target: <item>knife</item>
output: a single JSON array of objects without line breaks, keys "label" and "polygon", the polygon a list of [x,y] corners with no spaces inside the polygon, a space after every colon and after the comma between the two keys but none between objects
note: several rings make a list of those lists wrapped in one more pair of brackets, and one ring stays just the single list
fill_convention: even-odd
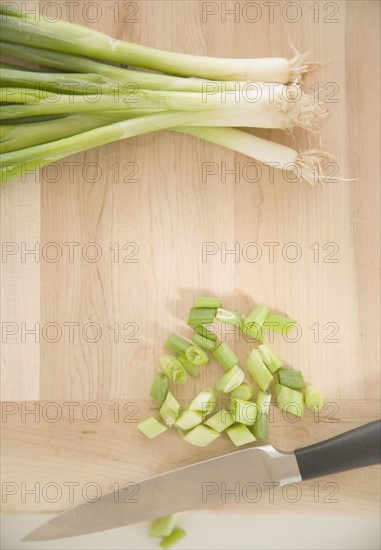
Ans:
[{"label": "knife", "polygon": [[65,512],[39,527],[24,538],[23,541],[41,541],[82,535],[124,526],[191,509],[210,507],[244,492],[246,500],[258,494],[258,490],[275,484],[279,486],[380,463],[381,427],[381,419],[324,441],[286,453],[280,452],[270,445],[252,447],[216,458],[206,460],[146,479],[134,485],[134,494],[127,497],[124,489],[103,496],[95,502],[87,502]]}]

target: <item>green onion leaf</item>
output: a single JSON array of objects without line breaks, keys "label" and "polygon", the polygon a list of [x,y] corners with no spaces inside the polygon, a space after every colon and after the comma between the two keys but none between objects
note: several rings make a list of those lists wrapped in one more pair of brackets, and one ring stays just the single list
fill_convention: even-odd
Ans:
[{"label": "green onion leaf", "polygon": [[278,370],[279,380],[280,384],[296,390],[304,389],[305,383],[301,371],[291,369],[281,368]]},{"label": "green onion leaf", "polygon": [[177,528],[172,531],[172,533],[162,540],[159,545],[162,549],[169,549],[187,535],[185,530],[180,528]]},{"label": "green onion leaf", "polygon": [[279,408],[284,411],[296,415],[294,416],[304,417],[304,398],[303,393],[297,391],[293,389],[287,387],[280,384],[276,384],[277,403]]},{"label": "green onion leaf", "polygon": [[305,389],[304,395],[306,404],[308,408],[315,411],[319,411],[322,409],[324,402],[322,395],[318,389],[312,385],[307,385]]},{"label": "green onion leaf", "polygon": [[164,373],[160,372],[155,372],[151,389],[150,396],[161,404],[163,403],[168,392],[169,388],[169,384],[170,382],[168,377]]},{"label": "green onion leaf", "polygon": [[229,393],[237,387],[243,382],[244,378],[244,373],[240,367],[237,365],[231,369],[217,382],[216,387],[217,391],[224,393]]},{"label": "green onion leaf", "polygon": [[205,425],[198,425],[184,435],[184,440],[193,445],[201,447],[207,446],[209,444],[220,436],[220,434],[211,428]]},{"label": "green onion leaf", "polygon": [[209,351],[213,351],[215,348],[215,342],[199,334],[194,334],[192,337],[192,341],[197,345],[204,348]]},{"label": "green onion leaf", "polygon": [[185,355],[186,354],[181,354],[178,358],[179,361],[183,366],[187,373],[191,375],[192,377],[196,378],[200,375],[198,366],[195,365],[189,362]]},{"label": "green onion leaf", "polygon": [[180,354],[184,352],[191,344],[190,342],[186,340],[174,333],[172,333],[167,339],[164,345],[166,347],[177,354]]},{"label": "green onion leaf", "polygon": [[199,411],[187,409],[182,412],[176,421],[175,426],[183,430],[189,430],[193,428],[197,425],[201,423],[203,419],[203,412]]},{"label": "green onion leaf", "polygon": [[185,355],[187,359],[191,364],[199,366],[203,366],[209,363],[209,359],[206,353],[198,346],[194,345],[190,345],[185,351]]},{"label": "green onion leaf", "polygon": [[168,428],[157,420],[157,419],[151,416],[138,424],[137,427],[145,436],[151,439],[156,437],[167,430]]},{"label": "green onion leaf", "polygon": [[169,536],[172,532],[176,522],[177,517],[174,515],[170,515],[159,518],[152,521],[149,528],[149,536],[154,537],[165,537]]},{"label": "green onion leaf", "polygon": [[196,297],[194,305],[195,308],[211,308],[216,309],[221,307],[222,301],[220,298],[206,297]]},{"label": "green onion leaf", "polygon": [[218,345],[218,347],[214,350],[213,354],[218,363],[222,366],[225,371],[228,371],[239,363],[238,357],[236,355],[227,343],[223,342]]},{"label": "green onion leaf", "polygon": [[225,431],[228,436],[234,444],[234,445],[239,446],[245,445],[256,441],[256,439],[252,432],[248,429],[246,425],[240,424],[236,424],[226,429]]},{"label": "green onion leaf", "polygon": [[183,366],[176,357],[169,355],[163,355],[160,359],[160,365],[162,369],[169,379],[175,382],[182,384],[186,382],[187,378],[186,372]]},{"label": "green onion leaf", "polygon": [[242,314],[238,312],[218,308],[216,314],[216,319],[221,322],[235,326],[238,329],[241,325],[242,318]]},{"label": "green onion leaf", "polygon": [[166,425],[170,427],[174,425],[180,413],[180,404],[172,394],[168,391],[167,395],[159,411],[159,415],[164,421]]},{"label": "green onion leaf", "polygon": [[262,361],[260,353],[255,349],[249,355],[246,362],[246,366],[254,380],[262,391],[265,392],[271,384],[273,377],[263,361]]},{"label": "green onion leaf", "polygon": [[258,411],[256,403],[251,402],[246,400],[236,398],[231,401],[231,408],[235,417],[235,421],[241,424],[252,426],[256,420]]},{"label": "green onion leaf", "polygon": [[196,396],[192,402],[189,407],[190,410],[194,410],[203,412],[205,414],[209,414],[213,412],[216,406],[217,402],[217,397],[215,391],[212,389],[207,389],[202,391]]},{"label": "green onion leaf", "polygon": [[239,386],[233,390],[230,394],[231,399],[243,399],[248,401],[253,398],[254,394],[254,389],[251,385],[244,383]]},{"label": "green onion leaf", "polygon": [[206,338],[215,342],[217,339],[217,335],[204,327],[205,326],[199,325],[198,326],[194,326],[193,328],[197,333]]},{"label": "green onion leaf", "polygon": [[235,420],[234,415],[230,412],[223,408],[203,423],[216,431],[216,432],[220,433],[233,424],[234,424]]},{"label": "green onion leaf", "polygon": [[281,361],[275,354],[268,344],[262,344],[258,346],[258,350],[261,356],[263,361],[269,370],[272,374],[278,370],[282,365]]},{"label": "green onion leaf", "polygon": [[198,307],[200,308],[192,308],[190,311],[188,321],[188,325],[192,326],[196,326],[206,324],[211,324],[214,320],[216,313],[216,308],[204,308]]}]

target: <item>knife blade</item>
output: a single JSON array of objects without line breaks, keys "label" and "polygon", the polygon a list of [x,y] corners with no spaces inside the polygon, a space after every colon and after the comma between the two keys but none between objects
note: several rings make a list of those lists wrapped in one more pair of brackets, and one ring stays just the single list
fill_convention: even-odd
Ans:
[{"label": "knife blade", "polygon": [[283,485],[355,468],[373,465],[380,462],[380,445],[381,419],[325,441],[296,450],[292,453],[281,453],[269,445],[253,447],[216,458],[203,461],[143,480],[136,484],[134,498],[126,496],[124,489],[105,495],[95,502],[87,502],[61,514],[39,527],[22,540],[27,541],[40,541],[77,536],[124,526],[187,510],[209,507],[244,494],[249,499],[256,496],[259,490],[274,484]]}]

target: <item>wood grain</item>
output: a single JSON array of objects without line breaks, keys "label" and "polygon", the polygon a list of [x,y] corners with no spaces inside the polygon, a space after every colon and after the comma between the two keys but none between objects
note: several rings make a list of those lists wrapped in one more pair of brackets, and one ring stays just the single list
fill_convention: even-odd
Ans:
[{"label": "wood grain", "polygon": [[[238,16],[222,18],[220,2],[217,14],[202,20],[202,2],[137,1],[137,22],[125,21],[124,1],[118,2],[121,16],[115,18],[109,1],[100,2],[102,18],[94,24],[78,9],[73,20],[114,36],[164,49],[219,56],[290,56],[289,41],[302,51],[312,48],[314,60],[331,61],[306,79],[306,89],[321,89],[320,97],[330,109],[329,117],[322,122],[321,133],[325,148],[336,156],[339,177],[357,179],[316,186],[286,182],[279,173],[271,180],[269,170],[244,156],[179,134],[164,132],[135,138],[70,157],[42,173],[41,192],[23,185],[17,191],[23,204],[41,204],[28,210],[28,223],[39,229],[41,246],[53,243],[51,249],[63,252],[57,262],[43,259],[28,282],[18,282],[10,268],[3,264],[3,289],[13,286],[2,307],[3,319],[36,319],[46,331],[34,353],[15,339],[14,352],[3,347],[3,399],[9,401],[39,399],[44,401],[129,400],[140,403],[148,397],[152,375],[166,337],[173,329],[188,335],[184,320],[195,295],[209,293],[221,296],[226,306],[246,312],[256,303],[267,303],[275,310],[298,318],[302,335],[293,343],[278,337],[273,345],[286,363],[302,370],[306,378],[321,388],[327,399],[346,403],[339,425],[289,425],[286,438],[280,425],[274,425],[274,443],[294,447],[376,418],[379,395],[379,288],[374,284],[379,276],[379,129],[380,53],[378,45],[380,13],[379,2],[336,2],[339,11],[333,17],[323,1],[317,14],[311,10],[313,2],[300,2],[301,19],[291,24],[277,10],[271,23],[264,4],[259,22],[245,20],[240,2]],[[131,424],[123,436],[122,427],[107,422],[88,435],[88,426],[43,423],[28,427],[15,416],[4,426],[5,480],[17,480],[97,480],[104,487],[117,479],[141,477],[232,449],[220,441],[210,450],[185,449],[173,435],[165,435],[167,445],[155,444],[153,454]],[[340,476],[341,497],[335,511],[376,511],[375,469]],[[2,230],[7,238],[21,243],[27,230],[25,211],[12,201],[11,183],[2,194]],[[318,138],[297,130],[294,138],[276,130],[258,134],[302,150],[318,144]],[[200,380],[193,381],[176,392],[181,399],[190,399],[199,388],[215,383],[218,368],[211,365]],[[55,508],[14,499],[7,508],[12,511],[65,509],[67,502],[61,500]],[[246,243],[255,243],[263,256],[253,264],[244,252]],[[202,254],[204,243],[215,243],[218,252],[205,258]],[[287,258],[295,252],[295,242],[302,257],[295,263]],[[27,301],[33,302],[33,313],[28,317],[24,312]],[[217,170],[213,176],[205,177],[206,165]],[[263,173],[257,182],[252,182],[255,168]],[[62,7],[63,18],[70,16],[66,2]],[[312,512],[311,494],[305,505]],[[282,501],[277,510],[290,510]],[[239,352],[243,356],[248,347],[243,344]],[[19,272],[27,279],[26,265]],[[238,254],[222,254],[235,248]]]}]

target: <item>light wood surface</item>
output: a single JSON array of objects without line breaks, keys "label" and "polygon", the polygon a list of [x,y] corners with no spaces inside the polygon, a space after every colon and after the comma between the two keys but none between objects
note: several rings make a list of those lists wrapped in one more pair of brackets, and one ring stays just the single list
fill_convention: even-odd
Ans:
[{"label": "light wood surface", "polygon": [[[45,170],[40,184],[12,182],[1,189],[1,241],[46,245],[54,242],[37,263],[31,256],[23,263],[19,252],[2,263],[2,322],[18,322],[20,333],[2,342],[2,400],[20,403],[24,401],[97,401],[107,408],[113,400],[138,402],[141,416],[153,404],[146,400],[165,336],[174,329],[187,336],[185,320],[194,296],[206,293],[223,297],[225,306],[247,312],[257,303],[268,303],[274,310],[297,318],[303,334],[294,344],[279,337],[273,345],[285,362],[303,371],[306,379],[320,387],[328,400],[339,404],[338,423],[314,423],[310,416],[298,425],[274,423],[270,441],[284,449],[297,447],[375,419],[379,414],[379,173],[379,2],[337,2],[339,10],[334,16],[323,1],[317,18],[308,2],[300,2],[301,21],[289,24],[276,10],[271,24],[265,6],[257,24],[244,19],[241,3],[237,22],[230,15],[223,23],[220,3],[217,14],[203,22],[202,2],[138,1],[137,22],[114,22],[109,1],[100,2],[102,18],[94,25],[76,11],[75,21],[125,39],[165,49],[217,56],[290,56],[289,41],[303,51],[313,48],[312,58],[330,62],[308,77],[305,89],[317,82],[324,100],[334,90],[329,116],[320,126],[324,147],[336,157],[340,178],[357,178],[311,188],[306,184],[290,184],[278,174],[270,183],[268,169],[262,166],[262,178],[254,184],[244,176],[249,158],[186,136],[163,132],[105,146],[58,162],[61,178]],[[234,449],[221,440],[206,450],[188,447],[170,433],[149,445],[131,423],[126,427],[108,420],[92,429],[88,422],[24,423],[17,413],[3,425],[3,479],[16,482],[97,481],[105,488],[115,481],[132,480]],[[375,468],[337,476],[342,488],[335,512],[378,511]],[[297,130],[294,139],[276,130],[258,134],[303,150],[318,143],[318,138]],[[36,505],[30,498],[23,504],[16,494],[5,506],[9,512],[66,509],[67,500]],[[213,384],[219,371],[213,365],[201,377],[176,391],[180,399],[190,399],[199,388]],[[242,248],[253,241],[259,245],[263,257],[255,264],[245,260]],[[30,335],[21,341],[21,322],[29,327],[40,321],[42,336],[37,344]],[[285,260],[288,243],[297,243],[303,255],[297,263]],[[91,326],[83,336],[83,327],[90,322],[102,328],[102,337],[93,344]],[[201,252],[205,243],[216,243],[219,252],[204,259]],[[92,257],[96,249],[87,244],[95,242],[102,255],[98,262],[85,261],[82,252]],[[221,255],[222,246],[241,248],[239,257]],[[214,163],[218,173],[204,180],[205,163]],[[238,169],[238,181],[231,175],[222,178],[223,169]],[[298,508],[315,509],[311,494]],[[337,342],[327,342],[333,326],[338,325]],[[279,243],[272,262],[268,243]],[[48,261],[57,249],[63,252],[58,262]],[[93,182],[94,162],[103,175]],[[63,332],[58,342],[52,342],[56,327]],[[290,510],[283,500],[272,510]],[[69,341],[69,326],[73,322],[74,342]],[[116,322],[120,328],[119,343],[115,339]],[[71,263],[68,243],[72,243],[74,258]],[[332,251],[336,263],[326,263]],[[119,263],[114,260],[117,247],[120,251]],[[68,8],[63,6],[63,18],[68,18]],[[242,346],[239,352],[243,356],[248,347]],[[332,507],[319,506],[319,513]],[[124,251],[125,243],[136,243]],[[241,509],[252,510],[242,502]]]}]

